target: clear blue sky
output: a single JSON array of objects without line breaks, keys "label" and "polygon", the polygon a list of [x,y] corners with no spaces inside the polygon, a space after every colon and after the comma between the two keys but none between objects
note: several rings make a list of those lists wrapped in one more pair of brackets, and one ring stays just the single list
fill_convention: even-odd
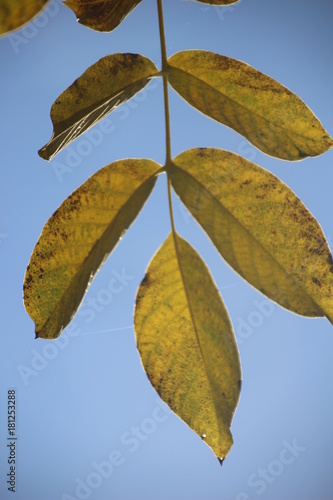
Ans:
[{"label": "clear blue sky", "polygon": [[[233,272],[221,259],[206,236],[175,198],[176,225],[180,234],[191,242],[207,262],[229,310],[239,342],[243,374],[243,389],[232,427],[234,445],[221,469],[210,448],[162,404],[145,376],[136,350],[133,327],[133,311],[136,290],[151,258],[170,231],[165,180],[162,176],[145,208],[94,281],[73,325],[54,343],[34,339],[34,327],[22,304],[22,285],[25,269],[43,225],[63,200],[91,174],[111,161],[126,157],[149,157],[163,163],[165,153],[163,103],[160,82],[150,83],[150,87],[108,117],[103,131],[80,138],[48,164],[37,155],[37,150],[49,140],[53,129],[48,113],[53,102],[86,68],[105,55],[117,52],[140,52],[160,65],[160,57],[156,6],[154,0],[144,0],[112,34],[97,33],[76,23],[73,12],[52,0],[46,17],[10,36],[0,38],[2,131],[0,138],[1,176],[1,212],[0,235],[1,269],[1,323],[0,462],[1,468],[0,499],[66,500],[73,498],[132,500],[282,500],[328,500],[332,498],[333,421],[333,328],[326,319],[306,319],[293,314],[268,301]],[[273,77],[301,96],[333,136],[332,65],[333,34],[332,30],[333,4],[327,0],[279,0],[244,0],[224,10],[191,1],[167,0],[164,6],[168,55],[187,48],[202,48],[243,60]],[[320,157],[295,163],[274,160],[253,148],[241,136],[195,111],[171,91],[172,155],[194,146],[213,146],[235,151],[275,173],[296,192],[320,222],[332,248],[333,240],[333,150]],[[7,492],[7,391],[13,387],[17,394],[17,494]]]}]

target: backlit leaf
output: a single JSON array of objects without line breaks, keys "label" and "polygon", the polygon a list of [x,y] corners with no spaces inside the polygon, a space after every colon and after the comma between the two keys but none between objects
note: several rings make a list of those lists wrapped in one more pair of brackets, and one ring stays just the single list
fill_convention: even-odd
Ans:
[{"label": "backlit leaf", "polygon": [[104,57],[90,67],[68,88],[59,96],[52,106],[51,115],[54,131],[49,143],[38,152],[41,157],[49,160],[76,138],[103,118],[117,106],[129,99],[143,88],[158,71],[153,62],[139,54],[119,53]]},{"label": "backlit leaf", "polygon": [[55,338],[59,336],[62,330],[71,320],[80,304],[90,282],[97,271],[132,222],[138,214],[153,188],[160,165],[150,160],[140,159],[128,159],[115,162],[103,168],[92,176],[81,186],[69,196],[47,222],[33,252],[26,273],[24,283],[24,302],[27,311],[35,323],[36,337]]},{"label": "backlit leaf", "polygon": [[64,4],[68,7],[73,10],[77,17],[78,22],[92,29],[99,31],[111,31],[116,28],[131,11],[139,4],[141,0],[88,0],[65,0]]},{"label": "backlit leaf", "polygon": [[211,275],[200,257],[188,243],[177,235],[170,234],[151,262],[137,293],[135,313],[135,328],[138,349],[146,372],[153,386],[161,397],[178,416],[182,419],[211,447],[218,458],[223,460],[233,443],[230,428],[233,414],[238,403],[241,381],[240,361],[233,331],[228,315]]},{"label": "backlit leaf", "polygon": [[318,156],[333,146],[333,141],[312,112],[299,97],[273,79],[241,61],[209,52],[198,50],[190,50],[175,54],[169,60],[169,81],[172,86],[185,100],[205,114],[230,127],[244,136],[253,144],[267,154],[286,160],[298,160],[308,156]]},{"label": "backlit leaf", "polygon": [[233,153],[221,150],[208,148],[188,150],[182,153],[174,159],[170,172],[173,187],[185,205],[201,225],[225,260],[243,277],[256,288],[284,307],[299,314],[307,316],[326,316],[333,323],[333,269],[331,252],[321,228],[316,220],[292,190],[276,177],[264,169]]},{"label": "backlit leaf", "polygon": [[40,12],[48,0],[0,0],[0,35],[5,34],[20,27],[24,24],[29,21]]}]

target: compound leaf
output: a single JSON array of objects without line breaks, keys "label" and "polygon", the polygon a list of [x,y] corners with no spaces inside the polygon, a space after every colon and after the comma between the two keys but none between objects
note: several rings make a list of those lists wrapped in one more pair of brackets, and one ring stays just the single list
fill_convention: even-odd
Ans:
[{"label": "compound leaf", "polygon": [[62,330],[71,320],[80,304],[90,282],[101,265],[138,214],[149,195],[153,187],[161,166],[153,161],[144,159],[127,159],[115,162],[103,168],[92,176],[66,199],[47,222],[35,247],[25,274],[24,285],[24,302],[27,311],[35,323],[36,337],[53,339],[59,336]]},{"label": "compound leaf", "polygon": [[5,34],[20,27],[24,24],[29,21],[40,12],[48,0],[1,0],[0,5],[0,35]]},{"label": "compound leaf", "polygon": [[210,273],[199,256],[189,244],[177,235],[170,234],[151,262],[137,293],[135,312],[135,328],[138,349],[147,375],[155,389],[172,410],[192,428],[213,450],[216,456],[221,460],[227,455],[233,441],[230,429],[233,414],[238,403],[241,381],[240,361],[233,331],[227,312]]},{"label": "compound leaf", "polygon": [[154,63],[145,57],[138,54],[119,53],[104,57],[90,67],[68,88],[59,96],[52,106],[51,111],[51,117],[53,125],[53,134],[49,142],[38,152],[41,157],[48,160],[52,158],[72,141],[103,118],[117,106],[129,99],[143,88],[158,71]]},{"label": "compound leaf", "polygon": [[87,27],[99,31],[109,32],[116,28],[124,19],[142,0],[89,0],[89,2],[86,0],[65,0],[64,4],[68,7],[73,10],[77,17],[78,22]]},{"label": "compound leaf", "polygon": [[239,132],[258,148],[269,155],[286,160],[299,160],[308,156],[318,156],[333,146],[333,141],[312,112],[299,97],[270,77],[240,61],[214,53],[198,50],[188,50],[169,57],[169,81],[172,86],[185,100],[205,114]]},{"label": "compound leaf", "polygon": [[333,323],[333,268],[331,252],[320,225],[292,190],[270,172],[233,153],[221,150],[208,148],[185,151],[175,158],[169,172],[174,189],[189,210],[206,232],[220,253],[233,269],[260,291],[284,307],[296,313],[306,316],[326,316]]}]

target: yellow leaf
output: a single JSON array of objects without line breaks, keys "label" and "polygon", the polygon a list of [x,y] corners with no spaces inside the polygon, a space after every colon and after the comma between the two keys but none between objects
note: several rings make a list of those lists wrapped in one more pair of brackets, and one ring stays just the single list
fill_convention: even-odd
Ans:
[{"label": "yellow leaf", "polygon": [[35,323],[36,337],[53,339],[59,336],[62,330],[72,319],[94,275],[142,208],[153,187],[161,166],[151,160],[139,159],[128,159],[115,162],[103,168],[92,176],[81,186],[69,196],[47,222],[35,247],[26,272],[24,282],[24,302],[27,311]]},{"label": "yellow leaf", "polygon": [[276,177],[264,169],[233,153],[221,150],[206,148],[185,151],[175,158],[169,172],[173,187],[183,202],[204,229],[218,250],[231,267],[256,288],[287,309],[305,316],[326,316],[333,323],[333,268],[331,252],[320,225],[292,190]]},{"label": "yellow leaf", "polygon": [[39,13],[47,2],[47,0],[1,0],[0,5],[0,35],[5,34],[20,27]]},{"label": "yellow leaf", "polygon": [[131,11],[139,4],[141,0],[88,0],[65,0],[64,4],[68,7],[73,10],[77,17],[78,22],[92,29],[99,31],[111,31],[116,28]]},{"label": "yellow leaf", "polygon": [[241,61],[209,52],[198,50],[190,50],[178,53],[169,58],[169,81],[172,86],[185,100],[205,114],[237,131],[262,151],[275,157],[288,160],[299,160],[308,156],[318,156],[333,146],[333,141],[312,112],[299,97],[273,79]]},{"label": "yellow leaf", "polygon": [[52,106],[51,115],[54,131],[49,143],[38,152],[41,157],[49,160],[76,138],[103,118],[117,106],[129,99],[143,88],[158,71],[154,63],[145,57],[138,54],[127,54],[119,53],[104,57],[90,67],[68,88],[59,96]]},{"label": "yellow leaf", "polygon": [[239,357],[234,335],[228,315],[212,277],[199,256],[189,244],[177,235],[170,234],[151,262],[137,293],[135,313],[135,328],[138,349],[146,372],[153,386],[162,398],[178,416],[186,422],[213,450],[216,456],[221,460],[228,454],[233,442],[230,428],[233,415],[238,402],[241,382],[241,373]]}]

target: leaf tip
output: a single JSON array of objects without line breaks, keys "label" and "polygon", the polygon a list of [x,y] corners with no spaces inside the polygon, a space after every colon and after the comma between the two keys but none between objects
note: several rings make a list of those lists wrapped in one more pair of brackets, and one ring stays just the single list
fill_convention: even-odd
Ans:
[{"label": "leaf tip", "polygon": [[47,153],[46,150],[46,146],[42,147],[42,148],[38,150],[38,155],[43,159],[48,161],[50,158]]}]

